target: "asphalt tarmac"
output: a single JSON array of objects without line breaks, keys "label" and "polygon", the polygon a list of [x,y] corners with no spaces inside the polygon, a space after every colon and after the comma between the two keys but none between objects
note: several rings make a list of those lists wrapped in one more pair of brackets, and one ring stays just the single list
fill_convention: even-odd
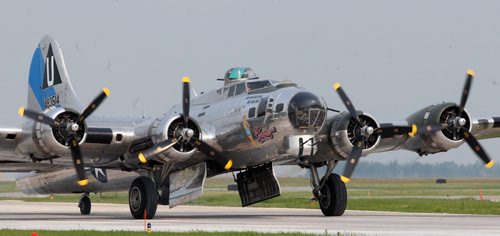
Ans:
[{"label": "asphalt tarmac", "polygon": [[[176,232],[197,230],[206,231],[247,231],[270,232],[285,232],[334,233],[338,232],[359,233],[364,235],[500,235],[500,216],[414,213],[377,212],[367,211],[348,211],[341,217],[324,217],[320,210],[310,209],[252,208],[189,206],[182,206],[171,209],[166,206],[159,206],[156,217],[148,222],[152,224],[152,231],[172,231]],[[127,205],[119,204],[93,204],[91,214],[87,216],[80,215],[77,203],[43,203],[12,201],[0,201],[0,228],[38,230],[36,229],[55,230],[66,230],[75,229],[108,231],[113,230],[140,231],[144,230],[144,221],[132,219]]]}]

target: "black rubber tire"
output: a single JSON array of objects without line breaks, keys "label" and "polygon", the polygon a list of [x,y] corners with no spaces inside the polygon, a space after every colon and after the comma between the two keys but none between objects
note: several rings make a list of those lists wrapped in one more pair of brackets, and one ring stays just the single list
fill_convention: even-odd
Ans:
[{"label": "black rubber tire", "polygon": [[144,219],[144,211],[146,211],[146,219],[152,219],[155,215],[157,209],[158,201],[158,194],[156,188],[156,184],[149,178],[142,176],[135,179],[132,184],[129,190],[129,206],[132,216],[136,219]]},{"label": "black rubber tire", "polygon": [[325,216],[340,216],[344,214],[347,204],[347,191],[344,182],[341,181],[339,175],[332,173],[328,178],[326,182],[323,186],[321,190],[321,195],[319,200],[319,204],[322,212]]},{"label": "black rubber tire", "polygon": [[89,197],[87,196],[82,196],[79,203],[80,213],[83,215],[89,215],[91,211],[91,201]]},{"label": "black rubber tire", "polygon": [[163,205],[169,205],[169,193],[170,195],[169,185],[168,176],[163,183],[161,187],[161,194],[159,195],[158,204]]}]

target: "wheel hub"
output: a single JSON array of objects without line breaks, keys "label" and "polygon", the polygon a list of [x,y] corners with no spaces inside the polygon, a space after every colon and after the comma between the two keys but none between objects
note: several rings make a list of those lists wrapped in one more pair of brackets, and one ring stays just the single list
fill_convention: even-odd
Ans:
[{"label": "wheel hub", "polygon": [[130,205],[134,211],[140,210],[139,209],[141,204],[141,196],[139,188],[136,186],[134,186],[131,191],[129,199]]}]

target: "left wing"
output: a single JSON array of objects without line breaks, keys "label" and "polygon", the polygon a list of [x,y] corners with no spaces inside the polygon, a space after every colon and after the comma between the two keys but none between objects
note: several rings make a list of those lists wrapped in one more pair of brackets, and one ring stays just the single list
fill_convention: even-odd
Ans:
[{"label": "left wing", "polygon": [[[459,104],[450,102],[432,105],[419,110],[409,116],[402,122],[398,124],[385,123],[381,125],[371,116],[361,111],[356,110],[341,86],[337,82],[334,87],[349,112],[339,114],[328,121],[329,125],[319,133],[319,148],[324,150],[314,161],[325,161],[328,156],[335,156],[339,159],[347,159],[347,165],[341,178],[344,182],[348,182],[360,158],[374,152],[382,152],[403,149],[415,152],[422,156],[446,151],[460,146],[466,142],[469,146],[484,163],[486,168],[491,168],[495,163],[480,144],[477,139],[483,139],[500,137],[500,117],[495,117],[483,119],[472,119],[470,115],[465,109],[466,104],[474,76],[474,71],[468,69],[466,80]],[[322,145],[331,148],[322,147]]]}]

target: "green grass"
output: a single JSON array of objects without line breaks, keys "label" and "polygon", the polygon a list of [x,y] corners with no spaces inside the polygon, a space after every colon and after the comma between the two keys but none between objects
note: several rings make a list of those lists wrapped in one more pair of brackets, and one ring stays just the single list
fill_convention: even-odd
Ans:
[{"label": "green grass", "polygon": [[4,229],[0,231],[0,236],[30,236],[34,231],[40,236],[65,236],[69,235],[74,236],[106,236],[110,235],[123,236],[129,236],[152,235],[162,235],[171,236],[175,235],[184,236],[211,236],[215,235],[219,236],[229,236],[233,235],[240,236],[261,236],[265,235],[280,236],[302,236],[317,235],[315,234],[293,233],[268,233],[246,232],[203,232],[199,231],[187,232],[154,232],[150,234],[146,232],[116,231],[92,231],[80,230],[62,231],[28,230],[14,230]]},{"label": "green grass", "polygon": [[9,192],[14,192],[19,191],[16,189],[16,185],[14,181],[0,181],[0,193]]},{"label": "green grass", "polygon": [[401,198],[399,199],[349,199],[347,209],[354,210],[388,211],[405,212],[434,213],[470,214],[477,214],[500,215],[500,202],[482,201],[471,199],[427,199],[405,198]]},{"label": "green grass", "polygon": [[[485,196],[491,196],[500,195],[500,179],[449,179],[447,184],[435,184],[434,179],[356,179],[347,185],[349,197],[364,197],[362,198],[350,198],[348,202],[348,209],[355,210],[389,211],[410,212],[435,212],[479,214],[487,214],[500,215],[500,202],[481,201],[470,199],[432,199],[412,198],[412,196],[456,196],[477,197],[481,188]],[[188,204],[191,205],[228,206],[240,207],[241,203],[237,192],[221,190],[226,188],[228,184],[233,184],[232,179],[213,178],[206,181],[204,196]],[[253,205],[252,207],[312,208],[319,208],[316,202],[311,203],[309,199],[313,196],[308,190],[299,192],[282,192],[282,196]],[[67,195],[55,195],[52,200],[50,197],[0,198],[0,200],[20,200],[36,202],[46,202],[50,201],[63,202],[78,202],[80,194],[69,194]],[[128,196],[126,192],[116,193],[91,194],[92,203],[128,203]],[[305,187],[309,185],[309,180],[301,178],[280,179],[281,187]],[[14,182],[0,182],[0,191],[13,192],[15,188]],[[384,196],[405,196],[405,199],[394,199],[384,198]]]}]

